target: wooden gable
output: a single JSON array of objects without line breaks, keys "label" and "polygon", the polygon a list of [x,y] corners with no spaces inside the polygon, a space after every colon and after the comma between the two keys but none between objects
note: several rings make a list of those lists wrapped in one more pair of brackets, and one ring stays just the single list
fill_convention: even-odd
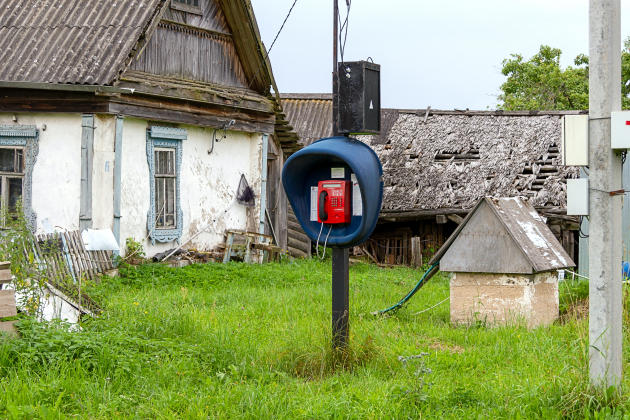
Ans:
[{"label": "wooden gable", "polygon": [[247,79],[225,16],[217,0],[199,0],[199,10],[187,11],[179,10],[176,3],[166,5],[154,32],[141,53],[134,59],[129,68],[129,72],[139,72],[168,77],[218,85],[242,88],[247,88]]},{"label": "wooden gable", "polygon": [[556,270],[576,266],[551,231],[530,203],[519,197],[509,198],[496,198],[486,197],[481,199],[431,260],[430,264],[440,263],[440,270],[454,272],[493,273],[526,274]]},{"label": "wooden gable", "polygon": [[529,274],[533,273],[532,265],[528,260],[485,199],[476,209],[459,234],[456,239],[448,249],[440,261],[440,270],[450,272],[467,272]]}]

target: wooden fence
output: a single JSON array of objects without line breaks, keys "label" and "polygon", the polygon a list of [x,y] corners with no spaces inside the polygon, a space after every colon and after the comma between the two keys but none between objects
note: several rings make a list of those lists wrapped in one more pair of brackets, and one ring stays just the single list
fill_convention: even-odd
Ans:
[{"label": "wooden fence", "polygon": [[77,280],[84,277],[94,281],[99,273],[103,273],[114,268],[111,258],[111,251],[87,251],[79,231],[70,232],[36,235],[35,248],[37,261],[45,268],[48,278],[52,280],[67,277]]}]

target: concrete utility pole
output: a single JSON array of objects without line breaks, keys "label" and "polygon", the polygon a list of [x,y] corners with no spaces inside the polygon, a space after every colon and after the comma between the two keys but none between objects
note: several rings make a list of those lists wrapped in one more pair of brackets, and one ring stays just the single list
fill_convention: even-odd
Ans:
[{"label": "concrete utility pole", "polygon": [[621,111],[621,61],[620,0],[590,0],[589,17],[590,68],[589,81],[590,98],[589,145],[590,213],[589,236],[590,310],[589,329],[590,351],[590,377],[593,384],[600,387],[620,386],[622,377],[622,229],[622,196],[612,196],[607,192],[621,189],[622,166],[620,153],[611,149],[611,112]]}]

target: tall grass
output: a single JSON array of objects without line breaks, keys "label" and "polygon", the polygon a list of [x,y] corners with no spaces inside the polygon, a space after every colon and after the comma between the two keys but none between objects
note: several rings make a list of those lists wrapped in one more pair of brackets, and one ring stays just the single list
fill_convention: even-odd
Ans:
[{"label": "tall grass", "polygon": [[[361,263],[350,268],[350,350],[342,356],[330,350],[331,302],[330,262],[304,261],[265,265],[225,264],[194,265],[179,270],[153,265],[123,268],[121,278],[105,278],[100,285],[93,285],[90,293],[104,310],[100,317],[84,323],[78,332],[59,323],[41,324],[25,318],[21,323],[22,339],[0,342],[0,417],[12,419],[84,418],[89,419],[132,418],[356,419],[459,418],[622,418],[628,403],[622,398],[609,401],[589,389],[586,379],[587,322],[576,319],[532,330],[516,325],[499,328],[451,326],[448,302],[419,315],[412,315],[436,304],[448,296],[448,278],[441,274],[433,278],[404,308],[390,316],[372,316],[373,312],[399,301],[421,277],[422,271],[403,268],[381,269]],[[411,364],[421,360],[423,365],[417,368]]]}]

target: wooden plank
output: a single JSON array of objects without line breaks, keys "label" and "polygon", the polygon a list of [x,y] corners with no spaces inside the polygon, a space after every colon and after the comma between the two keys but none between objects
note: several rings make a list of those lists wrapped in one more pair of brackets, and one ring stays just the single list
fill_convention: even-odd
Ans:
[{"label": "wooden plank", "polygon": [[11,270],[0,270],[0,283],[3,284],[10,283],[12,280],[12,275]]},{"label": "wooden plank", "polygon": [[69,232],[69,236],[73,245],[74,250],[76,253],[77,257],[81,262],[83,274],[88,278],[93,280],[94,278],[92,271],[92,266],[89,260],[88,261],[88,256],[84,253],[83,249],[79,244],[77,240],[78,232]]},{"label": "wooden plank", "polygon": [[[183,123],[197,126],[218,127],[223,126],[225,122],[224,117],[221,117],[207,114],[208,107],[206,106],[206,115],[203,113],[197,113],[190,109],[175,110],[169,109],[162,100],[160,104],[154,103],[154,107],[146,107],[138,105],[117,103],[112,101],[109,107],[109,113],[122,114],[132,117],[153,120],[158,120],[175,123]],[[274,131],[274,123],[256,123],[245,121],[237,115],[234,118],[236,122],[231,128],[236,131],[242,131],[261,134],[272,134]]]},{"label": "wooden plank", "polygon": [[72,238],[69,232],[65,232],[64,236],[73,265],[75,275],[76,275],[77,279],[83,275],[83,266],[78,254],[74,246]]},{"label": "wooden plank", "polygon": [[94,129],[94,115],[83,115],[82,120],[81,153],[81,173],[80,196],[80,205],[79,222],[80,230],[87,229],[92,227],[92,193],[93,161]]},{"label": "wooden plank", "polygon": [[44,257],[43,253],[39,245],[39,236],[36,236],[34,242],[39,261],[40,262],[44,265],[46,272],[46,274],[48,278],[52,278],[52,271]]},{"label": "wooden plank", "polygon": [[0,318],[9,317],[17,315],[16,303],[15,296],[15,290],[0,290]]},{"label": "wooden plank", "polygon": [[0,270],[9,269],[10,269],[11,263],[10,261],[3,261],[5,262],[0,262]]},{"label": "wooden plank", "polygon": [[412,255],[411,259],[411,263],[412,267],[417,268],[422,268],[422,243],[420,237],[411,237],[411,253]]},{"label": "wooden plank", "polygon": [[464,219],[458,215],[456,214],[450,214],[446,216],[448,219],[458,224],[458,225],[462,223]]}]

